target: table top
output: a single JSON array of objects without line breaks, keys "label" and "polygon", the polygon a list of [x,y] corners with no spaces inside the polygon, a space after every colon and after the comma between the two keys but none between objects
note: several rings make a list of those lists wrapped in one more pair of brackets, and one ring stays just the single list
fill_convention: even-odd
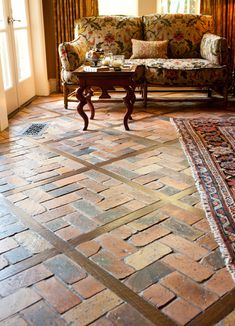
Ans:
[{"label": "table top", "polygon": [[[114,70],[113,68],[105,67],[97,67],[98,68],[96,71],[96,67],[89,67],[91,66],[82,65],[73,72],[79,76],[91,75],[95,76],[96,75],[102,76],[106,76],[106,77],[111,75],[113,76],[115,75],[116,77],[125,75],[125,76],[129,75],[133,75],[136,71],[137,65],[129,65],[123,68],[119,71]],[[102,68],[106,68],[107,69],[102,69]]]}]

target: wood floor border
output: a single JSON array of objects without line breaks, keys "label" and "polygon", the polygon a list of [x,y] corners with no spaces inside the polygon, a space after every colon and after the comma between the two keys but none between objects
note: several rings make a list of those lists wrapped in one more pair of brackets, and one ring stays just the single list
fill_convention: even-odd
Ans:
[{"label": "wood floor border", "polygon": [[[191,326],[209,326],[214,325],[223,319],[230,313],[235,309],[235,288],[228,293],[221,297],[220,300],[215,303],[194,319],[186,325]],[[228,324],[228,326],[230,325],[232,324]]]},{"label": "wood floor border", "polygon": [[159,208],[160,208],[166,204],[164,201],[160,201],[147,206],[121,217],[114,220],[101,226],[96,228],[96,229],[78,236],[68,241],[70,243],[75,246],[76,246],[84,242],[86,242],[96,238],[101,235],[107,232],[109,232],[115,229],[116,228],[124,225],[142,217],[154,211]]}]

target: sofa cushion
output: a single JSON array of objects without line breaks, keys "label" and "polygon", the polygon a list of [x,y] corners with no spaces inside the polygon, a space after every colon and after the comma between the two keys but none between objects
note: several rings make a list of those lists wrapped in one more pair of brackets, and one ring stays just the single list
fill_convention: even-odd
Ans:
[{"label": "sofa cushion", "polygon": [[100,46],[104,50],[111,52],[116,55],[119,54],[124,54],[125,58],[129,58],[132,53],[132,46],[131,39],[143,39],[142,30],[142,21],[141,17],[121,16],[99,16],[97,17],[85,17],[75,21],[75,38],[79,36],[85,40],[90,48],[96,46]]},{"label": "sofa cushion", "polygon": [[200,57],[200,44],[203,34],[209,32],[213,33],[213,21],[212,16],[203,15],[181,14],[155,14],[143,16],[144,35],[144,39],[148,41],[161,40],[169,40],[169,50],[168,57],[173,58],[195,58]]},{"label": "sofa cushion", "polygon": [[200,47],[200,51],[201,57],[210,61],[213,63],[218,64],[224,65],[228,63],[228,46],[227,41],[225,38],[209,33],[207,33],[203,36]]},{"label": "sofa cushion", "polygon": [[159,85],[174,86],[197,86],[204,87],[208,86],[219,85],[224,86],[226,82],[227,78],[227,71],[226,67],[214,64],[207,60],[194,58],[195,59],[155,59],[155,62],[151,62],[146,64],[145,76],[147,83]]},{"label": "sofa cushion", "polygon": [[132,54],[131,58],[167,58],[167,54],[168,40],[160,41],[145,41],[132,39]]}]

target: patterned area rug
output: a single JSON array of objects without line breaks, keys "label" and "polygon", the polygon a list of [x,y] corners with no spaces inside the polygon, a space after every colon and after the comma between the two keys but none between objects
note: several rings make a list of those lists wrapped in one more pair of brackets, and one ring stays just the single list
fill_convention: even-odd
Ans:
[{"label": "patterned area rug", "polygon": [[188,159],[191,165],[204,208],[212,230],[219,245],[222,253],[226,261],[226,263],[235,281],[235,203],[234,201],[235,191],[235,120],[234,118],[226,120],[192,119],[193,120],[179,119],[173,119],[173,123],[175,124],[180,136],[180,139]]}]

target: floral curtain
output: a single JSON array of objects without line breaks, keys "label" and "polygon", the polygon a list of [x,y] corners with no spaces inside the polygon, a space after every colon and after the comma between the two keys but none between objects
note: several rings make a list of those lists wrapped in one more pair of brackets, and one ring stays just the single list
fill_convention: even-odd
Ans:
[{"label": "floral curtain", "polygon": [[[63,42],[70,41],[74,39],[74,21],[79,18],[89,16],[98,16],[98,0],[53,0],[54,20],[55,27],[56,49],[58,49],[58,45]],[[60,79],[60,59],[59,61],[58,51],[56,51],[57,57],[57,84],[59,89]]]},{"label": "floral curtain", "polygon": [[215,33],[224,37],[227,39],[232,53],[232,62],[233,66],[235,66],[234,62],[235,58],[235,25],[234,21],[235,17],[235,0],[201,0],[201,4],[200,8],[201,14],[208,14],[213,16],[215,21]]}]

